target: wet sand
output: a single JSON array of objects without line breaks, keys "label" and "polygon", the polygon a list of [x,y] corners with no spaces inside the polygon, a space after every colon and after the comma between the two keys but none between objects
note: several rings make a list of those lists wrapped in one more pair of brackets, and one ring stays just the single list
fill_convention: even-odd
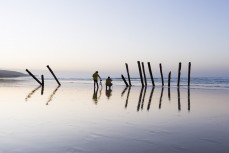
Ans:
[{"label": "wet sand", "polygon": [[85,84],[65,83],[60,87],[53,83],[47,84],[44,90],[44,94],[41,96],[41,88],[32,84],[28,84],[23,83],[15,86],[11,85],[5,85],[0,87],[0,118],[1,122],[0,131],[0,152],[15,153],[38,153],[42,152],[49,153],[76,153],[80,152],[84,153],[95,152],[103,153],[152,152],[176,152],[189,153],[206,152],[210,153],[223,152],[228,152],[229,132],[229,113],[228,108],[229,90],[190,89],[183,87],[179,89],[173,86],[170,90],[166,87],[162,88],[159,86],[155,88],[150,87],[141,89],[141,87],[124,88],[123,86],[114,86],[111,92],[106,92],[104,87],[96,92],[94,92],[92,84]]}]

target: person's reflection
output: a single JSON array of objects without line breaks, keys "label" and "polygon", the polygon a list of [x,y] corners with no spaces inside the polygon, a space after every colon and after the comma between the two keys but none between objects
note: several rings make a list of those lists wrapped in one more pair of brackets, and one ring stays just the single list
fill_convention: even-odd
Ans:
[{"label": "person's reflection", "polygon": [[143,111],[144,102],[147,88],[147,86],[145,86],[143,95],[141,108]]},{"label": "person's reflection", "polygon": [[128,91],[126,101],[125,108],[127,108],[128,104],[129,96],[131,88],[130,86],[128,89]]},{"label": "person's reflection", "polygon": [[191,107],[190,104],[190,87],[188,87],[188,110],[189,112]]},{"label": "person's reflection", "polygon": [[53,91],[48,100],[46,104],[46,105],[50,104],[48,103],[52,101],[54,96],[58,90],[60,86],[61,85],[57,86],[55,90]]},{"label": "person's reflection", "polygon": [[96,105],[98,102],[98,88],[94,88],[94,90],[93,97],[92,97]]},{"label": "person's reflection", "polygon": [[139,111],[141,103],[142,95],[144,87],[142,87],[140,92],[139,99],[137,107],[137,111]]},{"label": "person's reflection", "polygon": [[108,99],[109,100],[112,94],[112,90],[111,89],[107,89],[106,91],[106,95]]},{"label": "person's reflection", "polygon": [[25,101],[28,101],[29,97],[30,99],[32,95],[40,88],[42,87],[40,86],[37,87],[29,93],[25,99]]},{"label": "person's reflection", "polygon": [[181,108],[180,97],[180,88],[178,86],[177,90],[178,98],[178,109],[180,112]]},{"label": "person's reflection", "polygon": [[162,87],[161,92],[159,103],[159,109],[161,109],[162,100],[163,96],[164,87]]},{"label": "person's reflection", "polygon": [[93,98],[92,96],[92,98],[95,104],[97,105],[99,99],[100,99],[102,92],[102,86],[99,92],[99,97],[98,94],[98,88],[94,88]]},{"label": "person's reflection", "polygon": [[151,104],[151,102],[153,94],[155,87],[153,86],[151,90],[151,91],[148,104],[147,109],[149,111]]}]

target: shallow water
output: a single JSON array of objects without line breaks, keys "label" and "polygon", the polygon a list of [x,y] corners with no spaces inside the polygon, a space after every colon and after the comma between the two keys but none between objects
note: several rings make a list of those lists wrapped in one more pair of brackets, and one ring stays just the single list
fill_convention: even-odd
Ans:
[{"label": "shallow water", "polygon": [[0,152],[9,153],[82,153],[97,152],[101,153],[156,152],[183,152],[191,153],[204,152],[212,153],[221,152],[228,152],[229,132],[229,113],[228,108],[229,90],[223,89],[202,89],[182,87],[179,89],[175,87],[170,88],[157,86],[156,88],[149,87],[141,89],[138,85],[131,88],[115,85],[110,93],[106,92],[104,87],[99,89],[97,93],[93,91],[93,84],[82,84],[75,82],[63,82],[59,88],[52,80],[46,81],[46,83],[43,95],[41,95],[41,88],[38,88],[34,82],[27,81],[12,84],[6,83],[0,87],[0,118],[1,122],[0,131]]}]

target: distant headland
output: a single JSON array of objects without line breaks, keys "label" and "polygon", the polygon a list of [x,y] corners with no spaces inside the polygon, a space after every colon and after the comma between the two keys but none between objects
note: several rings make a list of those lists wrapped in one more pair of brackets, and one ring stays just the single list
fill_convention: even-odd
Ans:
[{"label": "distant headland", "polygon": [[29,75],[20,72],[14,71],[4,70],[0,70],[0,78],[6,78],[21,77],[27,76]]}]

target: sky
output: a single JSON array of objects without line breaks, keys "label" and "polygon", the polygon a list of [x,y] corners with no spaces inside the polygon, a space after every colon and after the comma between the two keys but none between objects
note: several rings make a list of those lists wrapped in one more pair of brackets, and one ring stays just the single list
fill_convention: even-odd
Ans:
[{"label": "sky", "polygon": [[192,76],[213,76],[229,77],[229,13],[229,1],[225,0],[114,0],[11,0],[0,0],[0,64],[0,69],[9,70],[17,70],[22,72],[26,69],[36,73],[47,73],[46,65],[48,65],[59,75],[65,77],[90,77],[97,69],[102,77],[109,75],[114,77],[118,77],[122,74],[126,75],[125,63],[129,64],[130,73],[132,77],[138,76],[138,72],[137,61],[144,62],[147,71],[147,62],[151,63],[153,74],[159,77],[159,63],[162,63],[164,75],[166,76],[171,70],[172,76],[177,77],[178,64],[182,61],[182,77],[186,77],[188,69],[188,62],[192,62]]}]

